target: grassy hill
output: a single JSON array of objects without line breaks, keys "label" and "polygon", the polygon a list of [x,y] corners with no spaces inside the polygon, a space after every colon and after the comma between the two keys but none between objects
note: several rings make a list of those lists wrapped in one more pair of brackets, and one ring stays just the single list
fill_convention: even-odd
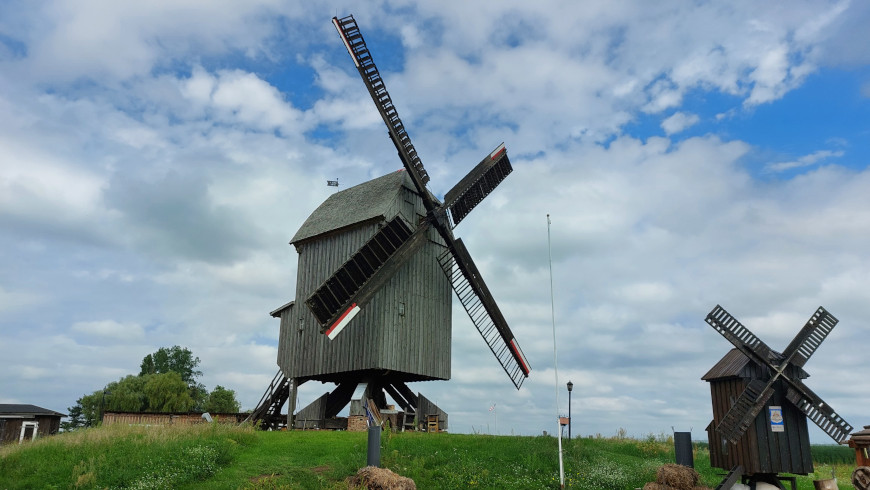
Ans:
[{"label": "grassy hill", "polygon": [[[366,462],[366,433],[316,431],[298,432],[258,432],[248,428],[212,424],[183,427],[106,427],[89,429],[42,439],[28,445],[0,447],[0,488],[130,488],[134,489],[167,488],[268,489],[347,488],[345,480]],[[551,437],[520,437],[453,434],[385,433],[382,442],[382,466],[415,480],[420,489],[437,488],[558,488],[557,441]],[[672,442],[668,438],[651,436],[642,440],[622,438],[586,438],[563,441],[567,488],[601,490],[638,488],[653,480],[657,467],[674,459]],[[848,483],[854,460],[849,448],[820,446],[813,451],[824,464],[817,464],[817,474],[829,477],[833,463],[841,483]],[[720,479],[719,471],[709,468],[709,457],[703,444],[696,449],[695,462],[705,484],[714,488]],[[800,478],[800,489],[813,489],[811,478]]]}]

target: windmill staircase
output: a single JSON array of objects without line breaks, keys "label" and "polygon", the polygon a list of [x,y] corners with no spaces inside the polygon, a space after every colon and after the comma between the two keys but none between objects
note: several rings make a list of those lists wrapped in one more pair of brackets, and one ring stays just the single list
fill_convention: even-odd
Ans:
[{"label": "windmill staircase", "polygon": [[287,424],[286,417],[281,415],[281,409],[289,398],[290,386],[291,381],[283,375],[282,371],[279,370],[273,379],[268,388],[258,403],[257,407],[244,422],[260,423],[259,427],[263,430],[279,430],[286,427]]}]

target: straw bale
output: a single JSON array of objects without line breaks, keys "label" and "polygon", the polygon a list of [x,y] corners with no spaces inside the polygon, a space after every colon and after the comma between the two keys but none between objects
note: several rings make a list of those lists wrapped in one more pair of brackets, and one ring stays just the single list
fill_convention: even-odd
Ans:
[{"label": "straw bale", "polygon": [[673,490],[672,487],[658,483],[652,482],[648,482],[643,486],[642,490]]},{"label": "straw bale", "polygon": [[673,488],[677,490],[693,490],[699,481],[699,475],[694,469],[684,466],[670,463],[664,465],[657,470],[656,477],[656,482]]},{"label": "straw bale", "polygon": [[349,488],[354,489],[381,490],[416,490],[416,485],[412,479],[398,475],[388,469],[369,466],[359,470],[357,474],[349,479]]}]

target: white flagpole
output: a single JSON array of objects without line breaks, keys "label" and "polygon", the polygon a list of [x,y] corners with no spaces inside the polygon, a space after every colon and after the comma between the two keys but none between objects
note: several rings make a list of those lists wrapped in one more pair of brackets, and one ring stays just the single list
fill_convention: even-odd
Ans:
[{"label": "white flagpole", "polygon": [[548,255],[549,261],[550,280],[551,292],[551,309],[553,332],[554,362],[554,366],[556,405],[556,416],[559,460],[560,488],[565,488],[563,457],[561,435],[561,428],[559,410],[559,381],[558,376],[556,328],[555,322],[554,299],[551,244],[550,233],[550,225],[551,223],[549,214],[547,214]]}]

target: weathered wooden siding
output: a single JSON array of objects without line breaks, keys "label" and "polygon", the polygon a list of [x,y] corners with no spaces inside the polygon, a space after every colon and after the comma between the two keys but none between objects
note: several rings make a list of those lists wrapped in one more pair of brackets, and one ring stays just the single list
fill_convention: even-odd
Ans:
[{"label": "weathered wooden siding", "polygon": [[[103,419],[103,425],[110,425],[118,424],[129,425],[152,425],[156,426],[167,425],[190,425],[204,423],[203,414],[198,412],[184,413],[163,413],[141,412],[105,412]],[[213,421],[221,423],[241,423],[250,414],[246,413],[209,413]]]},{"label": "weathered wooden siding", "polygon": [[323,428],[327,404],[328,392],[324,394],[295,415],[294,420],[294,427],[300,429],[306,429]]},{"label": "weathered wooden siding", "polygon": [[414,227],[425,213],[421,199],[413,191],[403,186],[397,189],[393,203],[383,217],[294,244],[299,254],[296,305],[282,312],[278,365],[287,377],[338,381],[348,372],[390,371],[393,378],[405,381],[433,379],[450,379],[452,287],[437,262],[436,257],[445,247],[436,230],[430,230],[427,244],[403,266],[371,300],[336,339],[331,341],[320,332],[320,327],[305,304],[305,299],[379,229],[380,225],[399,214]]},{"label": "weathered wooden siding", "polygon": [[417,422],[417,426],[419,429],[421,423],[426,428],[427,416],[430,415],[439,415],[439,430],[446,431],[448,430],[448,414],[442,410],[430,400],[418,393]]},{"label": "weathered wooden siding", "polygon": [[31,418],[10,418],[0,420],[0,445],[7,444],[18,444],[20,436],[23,422],[38,422],[36,434],[36,439],[59,433],[61,416],[38,415]]},{"label": "weathered wooden siding", "polygon": [[[783,396],[786,389],[782,381],[777,382],[776,391],[737,444],[723,443],[715,428],[733,404],[744,390],[750,376],[763,379],[769,376],[766,369],[750,362],[744,369],[745,378],[730,378],[711,381],[711,394],[713,402],[713,421],[707,430],[710,452],[711,466],[729,470],[738,464],[743,465],[746,473],[782,473],[807,474],[813,471],[806,417]],[[785,423],[785,432],[772,433],[768,406],[781,406]],[[796,376],[798,372],[791,372],[789,376]]]}]

